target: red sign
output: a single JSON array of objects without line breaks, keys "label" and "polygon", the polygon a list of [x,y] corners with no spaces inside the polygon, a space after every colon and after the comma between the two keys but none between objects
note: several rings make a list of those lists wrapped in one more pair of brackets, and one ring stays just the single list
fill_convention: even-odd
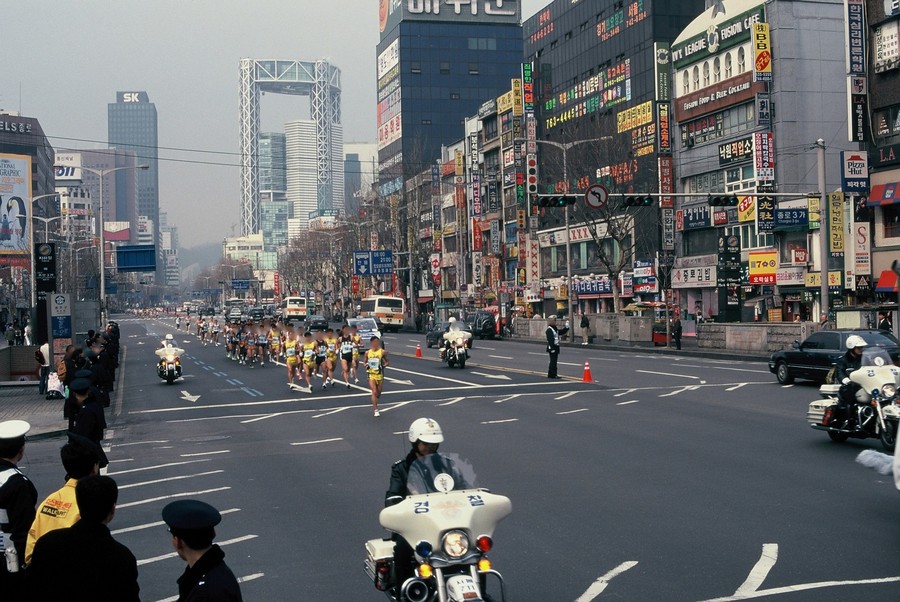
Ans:
[{"label": "red sign", "polygon": [[676,231],[683,231],[684,227],[684,215],[683,210],[677,210],[675,218],[676,218]]},{"label": "red sign", "polygon": [[481,226],[479,220],[473,219],[472,225],[473,239],[473,251],[479,252],[482,251],[483,244],[482,237],[483,239]]},{"label": "red sign", "polygon": [[274,282],[274,287],[273,293],[276,298],[280,297],[280,276],[278,271],[275,271],[273,276]]},{"label": "red sign", "polygon": [[432,275],[433,281],[435,286],[440,286],[442,281],[442,275],[439,273]]},{"label": "red sign", "polygon": [[764,93],[766,89],[764,82],[752,82],[752,70],[742,74],[723,81],[718,84],[678,98],[675,102],[675,115],[678,123],[700,116],[716,112],[730,106],[753,99],[757,93]]},{"label": "red sign", "polygon": [[723,225],[728,223],[727,213],[726,211],[718,210],[713,213],[713,224],[716,226]]},{"label": "red sign", "polygon": [[351,275],[351,293],[356,294],[360,293],[360,277],[357,275]]}]

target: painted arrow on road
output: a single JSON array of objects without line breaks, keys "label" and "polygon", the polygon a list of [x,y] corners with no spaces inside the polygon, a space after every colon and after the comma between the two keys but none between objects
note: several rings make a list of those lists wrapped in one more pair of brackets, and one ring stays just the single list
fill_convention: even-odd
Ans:
[{"label": "painted arrow on road", "polygon": [[399,384],[404,385],[411,386],[415,383],[409,380],[405,380],[395,379],[385,376],[384,375],[384,380],[386,380],[390,382]]},{"label": "painted arrow on road", "polygon": [[470,374],[481,376],[492,379],[505,380],[511,380],[509,376],[504,375],[483,373],[479,372],[471,371]]},{"label": "painted arrow on road", "polygon": [[192,402],[192,403],[197,401],[201,396],[202,395],[190,395],[188,391],[182,390],[181,392],[182,398],[183,400]]}]

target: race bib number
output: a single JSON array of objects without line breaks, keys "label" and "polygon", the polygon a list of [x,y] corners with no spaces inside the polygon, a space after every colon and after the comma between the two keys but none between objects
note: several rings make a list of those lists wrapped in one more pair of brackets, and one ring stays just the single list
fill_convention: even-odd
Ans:
[{"label": "race bib number", "polygon": [[313,350],[309,349],[308,349],[304,351],[304,357],[309,358],[313,357],[314,353]]},{"label": "race bib number", "polygon": [[378,358],[369,358],[367,361],[367,367],[371,370],[379,370],[381,366],[381,360]]},{"label": "race bib number", "polygon": [[329,344],[328,347],[328,352],[330,353],[334,353],[336,348],[334,344]]},{"label": "race bib number", "polygon": [[288,348],[287,351],[287,355],[288,357],[292,357],[296,356],[296,350],[293,348]]},{"label": "race bib number", "polygon": [[341,353],[343,354],[347,354],[352,353],[353,349],[353,345],[350,343],[343,343],[341,346]]}]

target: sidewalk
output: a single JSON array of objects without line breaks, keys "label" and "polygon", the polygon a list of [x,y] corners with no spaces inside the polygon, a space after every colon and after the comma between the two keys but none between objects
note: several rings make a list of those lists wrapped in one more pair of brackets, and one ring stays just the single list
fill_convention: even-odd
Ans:
[{"label": "sidewalk", "polygon": [[62,434],[68,429],[68,423],[63,417],[63,400],[46,400],[43,395],[38,395],[38,382],[21,385],[17,383],[0,384],[0,422],[7,420],[27,420],[32,426],[27,438],[31,440],[54,437]]}]

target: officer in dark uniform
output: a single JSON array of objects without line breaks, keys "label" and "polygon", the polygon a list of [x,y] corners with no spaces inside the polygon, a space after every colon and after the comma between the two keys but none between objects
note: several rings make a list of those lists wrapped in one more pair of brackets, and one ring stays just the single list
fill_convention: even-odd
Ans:
[{"label": "officer in dark uniform", "polygon": [[179,591],[178,602],[242,602],[241,592],[236,578],[224,561],[225,554],[218,545],[212,543],[216,535],[214,527],[221,522],[221,515],[213,506],[197,500],[179,500],[166,505],[162,512],[162,517],[172,536],[172,544],[179,557],[186,561],[188,566],[182,576],[177,580]]},{"label": "officer in dark uniform", "polygon": [[864,348],[869,345],[860,335],[850,335],[846,342],[847,352],[835,362],[835,380],[841,384],[839,392],[839,415],[846,419],[846,428],[852,428],[855,424],[856,405],[857,403],[856,394],[861,389],[860,385],[852,381],[850,377],[852,373],[860,368]]},{"label": "officer in dark uniform", "polygon": [[17,467],[24,454],[25,436],[31,427],[29,423],[21,420],[0,422],[0,600],[20,600],[22,595],[23,571],[27,535],[35,516],[35,508],[37,501],[37,489]]},{"label": "officer in dark uniform", "polygon": [[85,437],[95,443],[100,444],[104,436],[104,432],[107,426],[103,408],[93,392],[90,379],[84,378],[77,378],[69,385],[74,401],[74,410],[69,420],[69,432]]}]

